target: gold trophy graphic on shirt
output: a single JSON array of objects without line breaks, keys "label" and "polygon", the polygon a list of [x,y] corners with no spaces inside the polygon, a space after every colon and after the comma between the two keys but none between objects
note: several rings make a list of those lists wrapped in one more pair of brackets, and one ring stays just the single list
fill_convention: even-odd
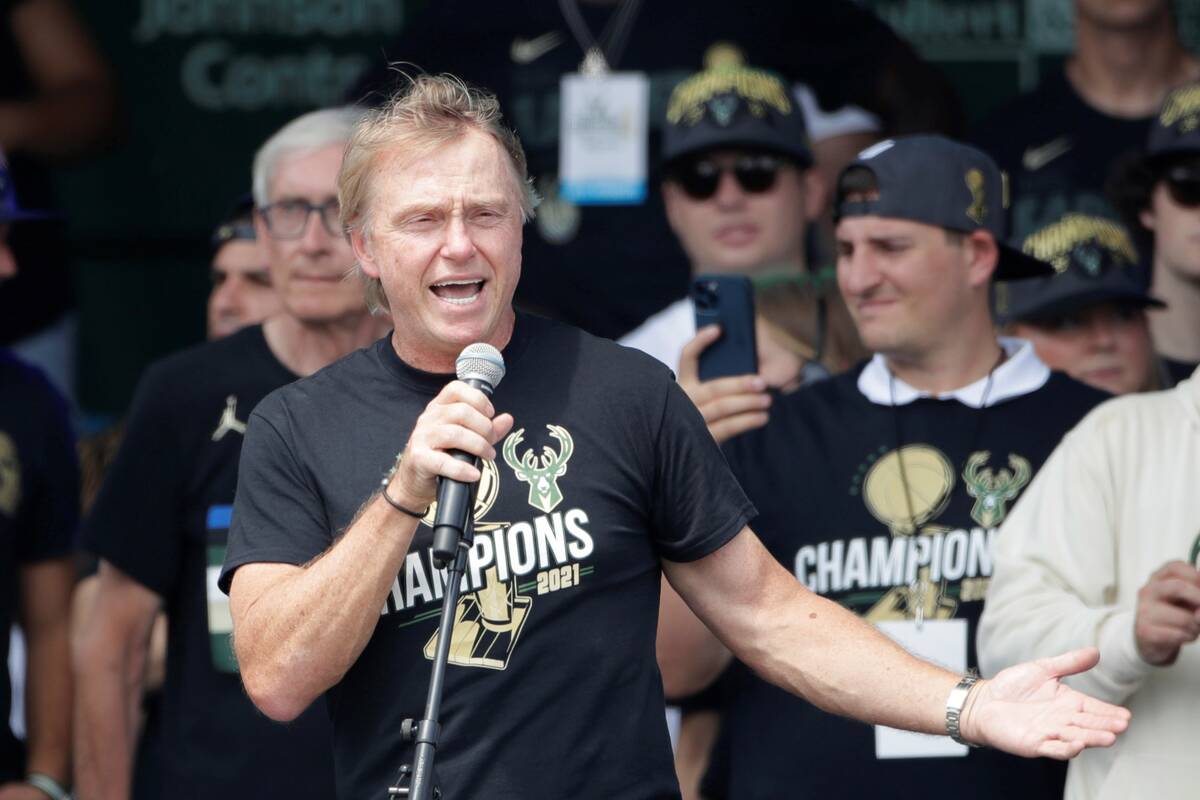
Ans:
[{"label": "gold trophy graphic on shirt", "polygon": [[[532,605],[532,598],[517,595],[515,578],[508,582],[499,581],[494,566],[485,572],[485,587],[461,597],[457,603],[449,660],[452,664],[504,670]],[[500,472],[492,460],[482,460],[481,476],[473,510],[474,530],[479,534],[508,526],[505,522],[486,521],[482,519],[492,508],[499,494]],[[438,634],[436,630],[423,649],[425,657],[432,660],[437,646]],[[436,501],[430,507],[422,522],[432,528],[437,514]]]},{"label": "gold trophy graphic on shirt", "polygon": [[[532,606],[532,598],[517,594],[516,579],[499,581],[495,567],[489,567],[485,573],[485,586],[475,592],[462,596],[457,605],[448,662],[457,665],[501,670],[505,669]],[[438,635],[436,630],[423,648],[425,657],[432,660],[437,649]]]},{"label": "gold trophy graphic on shirt", "polygon": [[20,503],[21,495],[21,470],[16,447],[11,437],[6,433],[0,431],[0,512],[8,516],[14,516]]},{"label": "gold trophy graphic on shirt", "polygon": [[[926,523],[940,515],[948,505],[955,478],[950,462],[938,449],[924,445],[907,445],[880,458],[866,475],[863,484],[863,497],[870,513],[889,528],[893,536],[910,536],[935,528]],[[930,581],[928,568],[921,568],[912,583],[889,590],[864,616],[870,622],[935,619],[952,618],[958,604],[946,594],[946,580]]]}]

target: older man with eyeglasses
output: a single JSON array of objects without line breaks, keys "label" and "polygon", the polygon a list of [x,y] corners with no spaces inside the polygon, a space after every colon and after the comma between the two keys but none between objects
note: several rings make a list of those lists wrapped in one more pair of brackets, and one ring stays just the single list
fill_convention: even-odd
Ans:
[{"label": "older man with eyeglasses", "polygon": [[135,397],[122,447],[84,529],[84,546],[100,557],[98,597],[76,632],[78,784],[79,798],[128,798],[137,734],[136,718],[150,625],[160,607],[167,611],[170,631],[161,721],[164,759],[159,796],[242,798],[281,797],[324,800],[335,795],[328,723],[324,709],[317,706],[285,729],[263,718],[245,696],[231,648],[228,604],[215,586],[215,569],[223,560],[245,424],[253,407],[267,394],[377,339],[386,328],[367,312],[363,282],[349,275],[355,259],[339,223],[335,184],[345,145],[361,112],[353,107],[315,111],[291,121],[265,143],[254,160],[255,223],[283,311],[262,323],[172,356],[150,367]]}]

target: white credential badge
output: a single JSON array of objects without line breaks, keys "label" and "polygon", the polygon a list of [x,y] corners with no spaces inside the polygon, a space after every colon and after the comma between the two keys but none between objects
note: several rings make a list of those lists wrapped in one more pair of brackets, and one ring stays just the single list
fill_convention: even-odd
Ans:
[{"label": "white credential badge", "polygon": [[647,189],[647,157],[649,84],[645,74],[637,72],[619,72],[596,75],[566,74],[561,80],[560,193],[565,198],[579,205],[630,205],[644,202]]},{"label": "white credential badge", "polygon": [[[925,619],[918,621],[883,621],[876,623],[879,630],[914,655],[961,674],[966,673],[967,635],[968,622],[964,619],[935,620]],[[969,749],[946,736],[933,736],[876,725],[875,730],[876,759],[940,757],[965,757]]]}]

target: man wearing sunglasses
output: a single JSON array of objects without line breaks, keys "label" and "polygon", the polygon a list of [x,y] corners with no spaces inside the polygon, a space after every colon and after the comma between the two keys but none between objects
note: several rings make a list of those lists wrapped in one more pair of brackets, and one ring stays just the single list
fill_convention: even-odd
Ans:
[{"label": "man wearing sunglasses", "polygon": [[282,798],[325,800],[335,794],[328,722],[320,704],[286,728],[264,720],[245,696],[231,649],[228,605],[215,587],[214,571],[223,558],[245,425],[253,408],[268,393],[376,339],[383,331],[366,307],[363,283],[348,277],[355,260],[338,221],[336,179],[346,142],[361,111],[344,107],[313,112],[295,119],[266,141],[253,160],[254,223],[282,311],[264,321],[151,365],[135,396],[124,440],[84,528],[84,545],[101,558],[96,599],[76,632],[78,784],[80,799],[127,798],[138,724],[129,711],[138,707],[148,637],[156,612],[163,607],[168,617],[167,671],[161,706],[161,797]]},{"label": "man wearing sunglasses", "polygon": [[1024,241],[1025,251],[1055,266],[1056,274],[1045,278],[1001,284],[996,287],[996,311],[1010,335],[1031,341],[1038,355],[1051,369],[1065,372],[1080,381],[1115,395],[1164,388],[1173,383],[1154,352],[1146,310],[1166,308],[1164,303],[1146,292],[1138,268],[1138,255],[1125,229],[1111,220],[1069,213],[1062,219],[1035,232]]},{"label": "man wearing sunglasses", "polygon": [[[670,97],[663,137],[662,193],[668,220],[690,262],[693,275],[711,273],[755,276],[798,275],[806,271],[805,243],[807,226],[821,213],[823,185],[814,165],[803,114],[786,84],[772,73],[739,65],[706,69],[678,85]],[[695,356],[720,334],[710,329],[697,334],[693,302],[686,297],[661,310],[620,341],[655,357],[679,374],[681,383],[693,383]],[[764,423],[768,396],[759,375],[710,381],[695,400],[719,441]]]},{"label": "man wearing sunglasses", "polygon": [[1152,294],[1169,302],[1169,306],[1149,314],[1151,335],[1173,381],[1180,381],[1190,376],[1200,361],[1200,83],[1189,83],[1169,93],[1153,123],[1144,156],[1126,163],[1115,175],[1111,186],[1115,201],[1130,228],[1152,252]]}]

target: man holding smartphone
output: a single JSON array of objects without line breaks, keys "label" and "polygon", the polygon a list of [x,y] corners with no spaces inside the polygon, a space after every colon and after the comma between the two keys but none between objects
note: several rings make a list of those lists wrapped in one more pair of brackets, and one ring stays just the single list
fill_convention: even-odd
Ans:
[{"label": "man holding smartphone", "polygon": [[[815,169],[803,113],[787,84],[773,73],[736,64],[711,67],[682,82],[670,96],[663,138],[662,192],[669,223],[691,263],[693,274],[739,275],[754,278],[798,278],[807,271],[805,247],[807,227],[817,219],[823,206],[824,183]],[[699,384],[693,358],[682,364],[681,356],[697,336],[694,302],[688,297],[671,304],[621,339],[621,343],[645,351],[678,372],[681,384]],[[721,401],[720,411],[697,402],[720,440],[764,423],[770,399],[761,373],[720,379],[704,386]],[[715,328],[705,328],[691,349],[704,349],[722,334]],[[764,361],[773,358],[772,343],[760,336],[759,351]]]},{"label": "man holding smartphone", "polygon": [[[997,528],[1055,445],[1104,395],[1045,367],[1027,342],[995,337],[988,299],[991,281],[1048,274],[1050,267],[1005,245],[1003,179],[993,162],[978,150],[943,138],[922,136],[885,141],[865,151],[841,175],[837,188],[838,283],[864,344],[876,354],[864,366],[777,401],[767,425],[729,441],[724,449],[736,476],[761,512],[757,530],[774,557],[812,590],[854,611],[915,653],[964,670],[975,668],[974,633],[991,572],[990,548]],[[1058,798],[1062,793],[1063,772],[1043,762],[1020,762],[995,752],[848,723],[790,699],[738,664],[705,790],[713,798],[768,798],[786,787],[790,796],[873,796],[918,787],[931,797],[969,790],[973,797]],[[660,653],[686,648],[662,663],[697,666],[691,689],[713,676],[715,642],[677,618],[660,632]],[[795,741],[804,741],[804,759],[795,758]]]}]

